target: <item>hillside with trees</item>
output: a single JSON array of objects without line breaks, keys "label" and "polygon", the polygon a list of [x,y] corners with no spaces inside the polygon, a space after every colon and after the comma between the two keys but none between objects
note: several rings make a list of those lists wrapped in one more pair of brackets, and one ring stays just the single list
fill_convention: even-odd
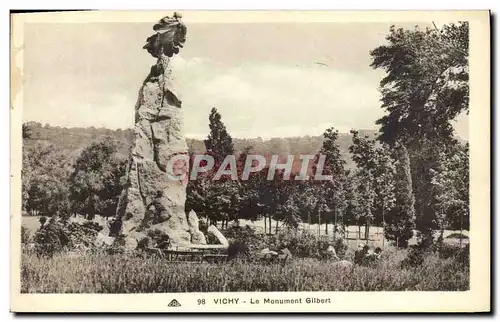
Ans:
[{"label": "hillside with trees", "polygon": [[[30,136],[24,138],[23,143],[25,150],[41,142],[52,144],[55,148],[76,158],[87,145],[91,142],[98,142],[106,138],[111,138],[115,143],[118,153],[127,158],[133,138],[133,129],[121,129],[113,130],[105,128],[99,128],[91,127],[85,128],[75,127],[69,128],[57,126],[52,126],[48,124],[43,125],[37,122],[27,122],[24,127],[30,131]],[[323,140],[323,136],[303,136],[301,137],[271,138],[272,139],[252,138],[247,138],[243,139],[233,138],[234,150],[236,154],[242,153],[247,147],[251,147],[250,153],[271,157],[272,154],[285,155],[293,154],[297,156],[301,154],[315,155],[321,147]],[[346,167],[351,168],[355,166],[351,159],[349,152],[349,147],[351,143],[351,135],[348,133],[339,133],[338,143],[341,155],[346,162]],[[187,144],[191,153],[202,154],[206,152],[204,140],[199,139],[187,138]],[[360,130],[360,134],[375,137],[377,131],[371,130]]]}]

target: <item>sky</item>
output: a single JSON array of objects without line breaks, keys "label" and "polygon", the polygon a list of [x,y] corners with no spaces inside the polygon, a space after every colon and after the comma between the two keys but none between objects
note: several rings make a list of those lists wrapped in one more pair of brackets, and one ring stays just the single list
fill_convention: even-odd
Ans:
[{"label": "sky", "polygon": [[[217,108],[230,134],[237,138],[263,138],[310,135],[321,135],[327,127],[333,126],[345,133],[352,129],[378,129],[375,121],[383,115],[378,87],[384,72],[371,69],[369,51],[382,44],[391,24],[411,28],[415,25],[425,26],[427,22],[405,23],[390,23],[202,23],[188,24],[186,44],[173,61],[177,94],[182,102],[185,135],[191,138],[205,138],[208,133],[208,116],[212,107]],[[136,23],[33,23],[25,25],[24,66],[24,97],[23,120],[65,127],[104,127],[113,129],[133,127],[135,105],[139,88],[155,60],[142,48],[146,38],[152,34],[152,24]],[[468,118],[462,114],[454,124],[457,135],[468,140]]]}]

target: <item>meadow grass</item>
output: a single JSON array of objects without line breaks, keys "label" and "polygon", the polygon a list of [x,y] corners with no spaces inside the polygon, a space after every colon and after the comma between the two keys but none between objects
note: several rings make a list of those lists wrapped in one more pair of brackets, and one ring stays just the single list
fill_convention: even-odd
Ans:
[{"label": "meadow grass", "polygon": [[270,264],[234,261],[220,264],[181,262],[173,262],[153,257],[144,258],[132,255],[110,255],[98,254],[70,257],[60,254],[52,258],[40,258],[33,254],[26,253],[22,254],[21,274],[21,292],[26,293],[142,293],[187,292],[290,291],[456,291],[469,289],[469,274],[468,267],[460,264],[453,258],[441,259],[433,255],[426,256],[423,264],[418,267],[402,268],[398,265],[404,257],[404,251],[387,253],[377,265],[369,267],[355,266],[352,273],[336,269],[331,262],[308,259],[296,259],[284,264]]}]

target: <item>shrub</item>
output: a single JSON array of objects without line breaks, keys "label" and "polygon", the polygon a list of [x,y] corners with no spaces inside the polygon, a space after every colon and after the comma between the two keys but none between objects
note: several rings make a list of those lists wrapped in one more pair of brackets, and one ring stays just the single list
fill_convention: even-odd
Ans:
[{"label": "shrub", "polygon": [[21,243],[24,245],[28,244],[30,242],[31,238],[30,233],[31,235],[31,231],[27,228],[23,226],[21,228]]},{"label": "shrub", "polygon": [[278,250],[286,248],[295,256],[303,258],[308,257],[314,257],[316,258],[321,257],[320,252],[320,248],[324,248],[326,250],[329,246],[323,241],[319,241],[317,237],[312,233],[305,231],[300,232],[291,229],[282,231],[275,235],[268,237],[268,243],[273,250]]},{"label": "shrub", "polygon": [[151,244],[151,238],[147,236],[145,236],[139,240],[137,245],[137,249],[141,251],[145,251],[149,249]]},{"label": "shrub", "polygon": [[122,224],[122,218],[120,217],[118,217],[113,219],[108,223],[109,235],[111,237],[115,237],[119,235],[121,230]]},{"label": "shrub", "polygon": [[43,216],[39,218],[39,222],[41,226],[45,226],[44,225],[47,221],[47,217]]},{"label": "shrub", "polygon": [[64,218],[57,219],[56,217],[52,217],[48,222],[40,227],[34,236],[35,250],[38,255],[51,256],[58,252],[76,247],[82,247],[85,249],[91,249],[95,248],[95,244],[98,233],[104,228],[97,223],[93,222],[86,222],[82,223],[70,222]]},{"label": "shrub", "polygon": [[260,251],[261,249],[266,248],[264,235],[257,232],[252,228],[248,226],[232,226],[225,230],[221,232],[228,240],[230,244],[234,244],[241,249],[242,245],[243,245],[247,248],[249,253],[255,253]]},{"label": "shrub", "polygon": [[470,246],[468,243],[467,245],[459,250],[455,256],[455,260],[462,265],[465,266],[469,267],[470,263]]},{"label": "shrub", "polygon": [[454,258],[464,263],[469,261],[469,249],[470,251],[469,244],[468,244],[463,247],[461,247],[457,245],[451,245],[444,243],[443,243],[439,249],[439,257],[443,259]]},{"label": "shrub", "polygon": [[96,222],[88,221],[80,224],[75,222],[68,223],[67,221],[62,221],[60,223],[68,236],[70,237],[70,242],[69,246],[81,245],[87,248],[94,248],[97,236],[99,232],[103,230],[103,227]]},{"label": "shrub", "polygon": [[316,256],[321,259],[332,259],[333,257],[333,255],[327,251],[330,245],[330,242],[329,242],[327,237],[325,236],[320,236],[320,237],[317,241],[317,254]]},{"label": "shrub", "polygon": [[346,243],[345,242],[343,238],[337,238],[334,242],[334,244],[333,245],[336,251],[338,257],[342,258],[345,257],[348,250],[348,244]]},{"label": "shrub", "polygon": [[205,234],[206,241],[208,245],[215,245],[220,244],[219,240],[211,233],[206,233],[208,234]]},{"label": "shrub", "polygon": [[209,225],[208,224],[205,220],[201,219],[199,221],[199,229],[202,233],[206,234],[208,230]]},{"label": "shrub", "polygon": [[243,242],[237,241],[238,242],[231,243],[228,248],[227,252],[228,258],[229,260],[238,258],[243,259],[249,259],[250,253],[249,247]]},{"label": "shrub", "polygon": [[170,247],[171,243],[170,242],[170,237],[164,232],[158,229],[152,229],[147,232],[147,236],[151,239],[153,247],[162,249],[166,249]]},{"label": "shrub", "polygon": [[52,257],[56,253],[62,251],[70,242],[70,238],[67,233],[59,223],[51,219],[48,224],[41,227],[37,232],[34,237],[35,247],[35,252],[40,256],[45,256]]},{"label": "shrub", "polygon": [[124,254],[126,250],[125,247],[125,239],[123,235],[120,235],[116,236],[112,244],[113,245],[108,246],[105,248],[105,252],[110,255],[119,254]]},{"label": "shrub", "polygon": [[429,248],[425,247],[421,245],[410,246],[407,257],[401,262],[401,266],[404,268],[421,266],[424,260],[424,258],[429,252],[430,254]]}]

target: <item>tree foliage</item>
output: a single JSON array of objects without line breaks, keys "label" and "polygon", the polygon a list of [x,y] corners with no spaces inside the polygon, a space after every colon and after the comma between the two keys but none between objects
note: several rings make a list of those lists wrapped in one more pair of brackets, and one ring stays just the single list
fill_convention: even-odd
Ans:
[{"label": "tree foliage", "polygon": [[34,215],[51,216],[54,214],[67,213],[69,207],[67,178],[69,171],[68,161],[65,155],[58,150],[52,144],[40,143],[28,149],[23,150],[22,171],[21,175],[22,179],[22,186],[23,206],[26,211]]},{"label": "tree foliage", "polygon": [[69,179],[70,185],[70,193],[69,198],[72,204],[72,209],[73,213],[86,214],[90,220],[97,214],[105,216],[113,216],[117,207],[118,199],[122,189],[121,178],[125,175],[126,165],[126,160],[116,156],[116,146],[112,140],[103,140],[103,141],[90,144],[81,154],[75,163],[74,169]]},{"label": "tree foliage", "polygon": [[215,158],[216,163],[221,163],[226,156],[234,154],[234,145],[231,137],[227,131],[219,113],[216,108],[213,108],[210,113],[209,118],[209,126],[210,132],[207,138],[204,142],[206,150],[209,153]]},{"label": "tree foliage", "polygon": [[413,30],[391,27],[390,31],[386,38],[389,44],[380,46],[371,51],[372,61],[371,67],[384,70],[387,74],[380,82],[382,97],[382,106],[388,113],[376,122],[381,125],[381,141],[393,143],[398,140],[405,143],[422,138],[449,137],[454,133],[450,121],[464,111],[468,111],[469,94],[468,45],[469,29],[467,21],[458,24],[445,25],[441,30],[428,28],[422,31],[417,27]]},{"label": "tree foliage", "polygon": [[410,170],[410,163],[408,154],[406,149],[402,144],[397,144],[395,147],[396,170],[395,187],[396,200],[394,208],[388,213],[387,220],[384,231],[386,238],[395,242],[398,246],[403,247],[408,246],[408,242],[413,236],[413,230],[415,226],[415,215],[414,200]]}]

